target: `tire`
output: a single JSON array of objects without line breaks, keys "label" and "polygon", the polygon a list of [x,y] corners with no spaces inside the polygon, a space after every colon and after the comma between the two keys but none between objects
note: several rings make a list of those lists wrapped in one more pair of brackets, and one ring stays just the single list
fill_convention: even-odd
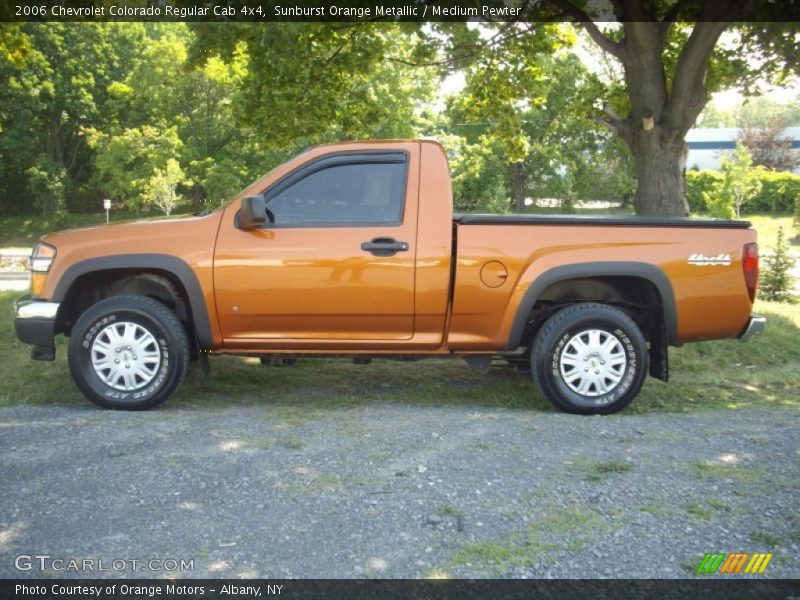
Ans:
[{"label": "tire", "polygon": [[548,399],[559,409],[573,414],[610,414],[622,410],[634,399],[642,387],[648,371],[648,354],[644,336],[632,319],[619,309],[598,303],[580,303],[563,309],[554,315],[544,324],[535,337],[531,357],[531,368],[534,380]]},{"label": "tire", "polygon": [[144,296],[122,295],[102,300],[85,311],[72,329],[68,350],[69,369],[77,386],[90,401],[104,408],[131,410],[145,410],[160,404],[173,394],[181,385],[188,367],[190,352],[186,331],[173,313],[160,302]]}]

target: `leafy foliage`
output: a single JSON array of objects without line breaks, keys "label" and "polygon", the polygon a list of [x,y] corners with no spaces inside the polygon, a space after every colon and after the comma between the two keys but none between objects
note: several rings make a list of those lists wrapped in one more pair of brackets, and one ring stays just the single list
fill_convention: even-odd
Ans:
[{"label": "leafy foliage", "polygon": [[[453,162],[457,202],[471,209],[525,211],[527,198],[599,199],[618,198],[632,194],[633,182],[629,151],[614,142],[611,134],[591,119],[587,108],[600,83],[567,48],[574,40],[569,28],[557,25],[554,42],[545,39],[514,64],[498,63],[493,52],[485,52],[485,59],[472,62],[466,73],[466,87],[461,93],[449,99],[445,118],[449,121],[446,128],[459,134],[462,150]],[[510,56],[519,56],[516,39],[508,50]],[[461,200],[462,192],[469,190],[470,201]],[[545,51],[540,45],[549,43],[552,49]],[[575,210],[567,203],[561,210]]]},{"label": "leafy foliage", "polygon": [[26,171],[29,182],[33,203],[42,216],[53,218],[57,223],[63,219],[65,212],[65,184],[68,176],[65,169],[45,155],[40,155],[32,166]]},{"label": "leafy foliage", "polygon": [[268,27],[252,24],[234,24],[221,28],[212,24],[197,24],[192,27],[196,37],[191,49],[195,64],[204,64],[210,55],[228,62],[245,55],[247,64],[237,98],[238,116],[242,122],[260,133],[265,150],[288,152],[310,144],[345,139],[370,138],[399,138],[413,136],[417,105],[432,98],[434,70],[422,67],[412,68],[420,57],[422,40],[417,27],[387,23],[365,24],[284,23]]},{"label": "leafy foliage", "polygon": [[[624,0],[600,3],[577,0],[544,0],[529,7],[542,21],[567,17],[581,24],[587,36],[610,65],[601,91],[592,102],[596,119],[601,119],[629,147],[635,163],[637,178],[634,206],[639,214],[683,215],[687,209],[683,196],[684,138],[708,101],[711,92],[735,86],[748,94],[756,93],[761,81],[779,82],[797,71],[796,49],[797,43],[796,28],[790,23],[781,23],[779,5],[766,0],[747,3],[706,0],[699,2],[660,1],[643,3]],[[726,29],[733,32],[737,43],[719,42]],[[747,22],[746,14],[758,10],[759,22]],[[766,23],[766,15],[776,20]],[[598,28],[597,20],[606,22]]]},{"label": "leafy foliage", "polygon": [[703,194],[707,210],[713,217],[725,219],[729,219],[740,216],[742,205],[756,195],[761,189],[760,173],[761,167],[752,168],[752,160],[749,151],[743,143],[737,142],[733,156],[723,156],[720,162],[722,176],[712,190]]},{"label": "leafy foliage", "polygon": [[144,125],[136,128],[127,128],[116,134],[101,133],[95,130],[87,130],[89,145],[97,151],[95,162],[97,185],[107,191],[113,198],[123,202],[126,207],[140,212],[146,205],[144,193],[145,185],[157,169],[161,168],[171,160],[176,160],[182,144],[175,127],[160,129],[150,125]]},{"label": "leafy foliage", "polygon": [[[795,209],[795,204],[800,197],[800,175],[783,172],[778,172],[760,169],[756,171],[756,175],[761,183],[760,191],[747,202],[742,208],[742,214],[766,213],[777,214],[791,214]],[[709,195],[722,178],[722,173],[715,171],[703,170],[705,171],[688,171],[686,181],[687,197],[692,211],[698,213],[706,212],[707,208],[704,194]]]},{"label": "leafy foliage", "polygon": [[[549,21],[483,24],[439,23],[424,27],[414,23],[271,23],[267,26],[245,23],[7,23],[0,26],[0,211],[5,215],[31,213],[45,204],[74,212],[98,208],[101,198],[112,197],[127,210],[145,212],[154,208],[145,190],[151,178],[173,160],[184,174],[174,193],[194,209],[217,206],[263,172],[310,145],[339,140],[437,135],[452,158],[456,206],[461,210],[523,210],[529,198],[626,199],[645,193],[635,180],[649,139],[678,139],[705,103],[705,94],[730,85],[755,92],[759,78],[777,81],[796,69],[796,31],[782,22],[735,23],[738,44],[715,44],[726,23],[701,20],[694,4],[681,2],[673,23],[666,18],[673,2],[643,4],[646,17],[594,29],[579,16],[597,3],[550,0],[531,7],[545,17],[564,12],[584,25],[606,65],[605,73],[592,73],[568,50],[577,38],[573,26]],[[456,71],[463,73],[467,84],[461,93],[436,106],[436,81]],[[655,110],[657,132],[650,138],[638,134],[643,108]],[[663,80],[664,88],[649,96],[667,104],[644,107],[642,87]],[[652,51],[645,71],[618,57],[623,46],[629,57]],[[670,91],[693,73],[706,82],[702,90]],[[685,59],[693,36],[710,50],[689,64]]]},{"label": "leafy foliage", "polygon": [[9,214],[30,212],[33,185],[42,191],[43,155],[49,159],[45,173],[62,173],[64,205],[69,210],[95,210],[102,198],[111,197],[127,209],[145,213],[152,206],[144,188],[156,170],[164,171],[169,161],[175,161],[188,182],[177,186],[176,194],[187,197],[195,208],[219,205],[265,171],[309,145],[342,139],[414,137],[420,106],[433,100],[435,69],[415,67],[424,41],[417,28],[404,25],[272,24],[268,27],[244,24],[122,23],[118,24],[30,23],[20,26],[5,24],[0,29],[0,210]]},{"label": "leafy foliage", "polygon": [[143,195],[146,202],[153,205],[166,214],[166,216],[170,216],[171,212],[179,205],[180,201],[176,193],[176,187],[184,178],[184,174],[180,167],[175,159],[169,159],[166,164],[164,169],[155,169],[154,174],[145,185]]}]

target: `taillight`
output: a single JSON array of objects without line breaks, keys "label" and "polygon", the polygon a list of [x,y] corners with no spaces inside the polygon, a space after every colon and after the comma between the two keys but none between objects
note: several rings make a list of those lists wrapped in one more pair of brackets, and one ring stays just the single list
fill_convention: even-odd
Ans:
[{"label": "taillight", "polygon": [[758,250],[757,243],[749,243],[744,245],[743,250],[743,257],[742,262],[744,275],[750,301],[754,301],[758,282],[759,264]]}]

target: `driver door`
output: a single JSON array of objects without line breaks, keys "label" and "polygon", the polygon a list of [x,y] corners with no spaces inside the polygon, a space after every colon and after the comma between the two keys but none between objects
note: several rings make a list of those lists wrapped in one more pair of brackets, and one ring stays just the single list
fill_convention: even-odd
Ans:
[{"label": "driver door", "polygon": [[215,295],[225,345],[299,347],[351,347],[360,340],[409,340],[414,334],[414,289],[416,248],[418,155],[401,149],[388,151],[350,152],[330,154],[311,159],[264,189],[270,222],[251,230],[238,229],[235,217],[238,201],[226,209],[218,236],[214,264]]}]

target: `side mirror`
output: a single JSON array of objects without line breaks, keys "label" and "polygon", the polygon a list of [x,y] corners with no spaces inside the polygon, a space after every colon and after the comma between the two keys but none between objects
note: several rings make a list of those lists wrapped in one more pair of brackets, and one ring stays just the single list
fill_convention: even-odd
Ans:
[{"label": "side mirror", "polygon": [[263,195],[247,196],[242,199],[239,211],[237,215],[237,226],[242,229],[252,229],[263,223],[267,222],[268,218],[267,216],[266,201]]}]

